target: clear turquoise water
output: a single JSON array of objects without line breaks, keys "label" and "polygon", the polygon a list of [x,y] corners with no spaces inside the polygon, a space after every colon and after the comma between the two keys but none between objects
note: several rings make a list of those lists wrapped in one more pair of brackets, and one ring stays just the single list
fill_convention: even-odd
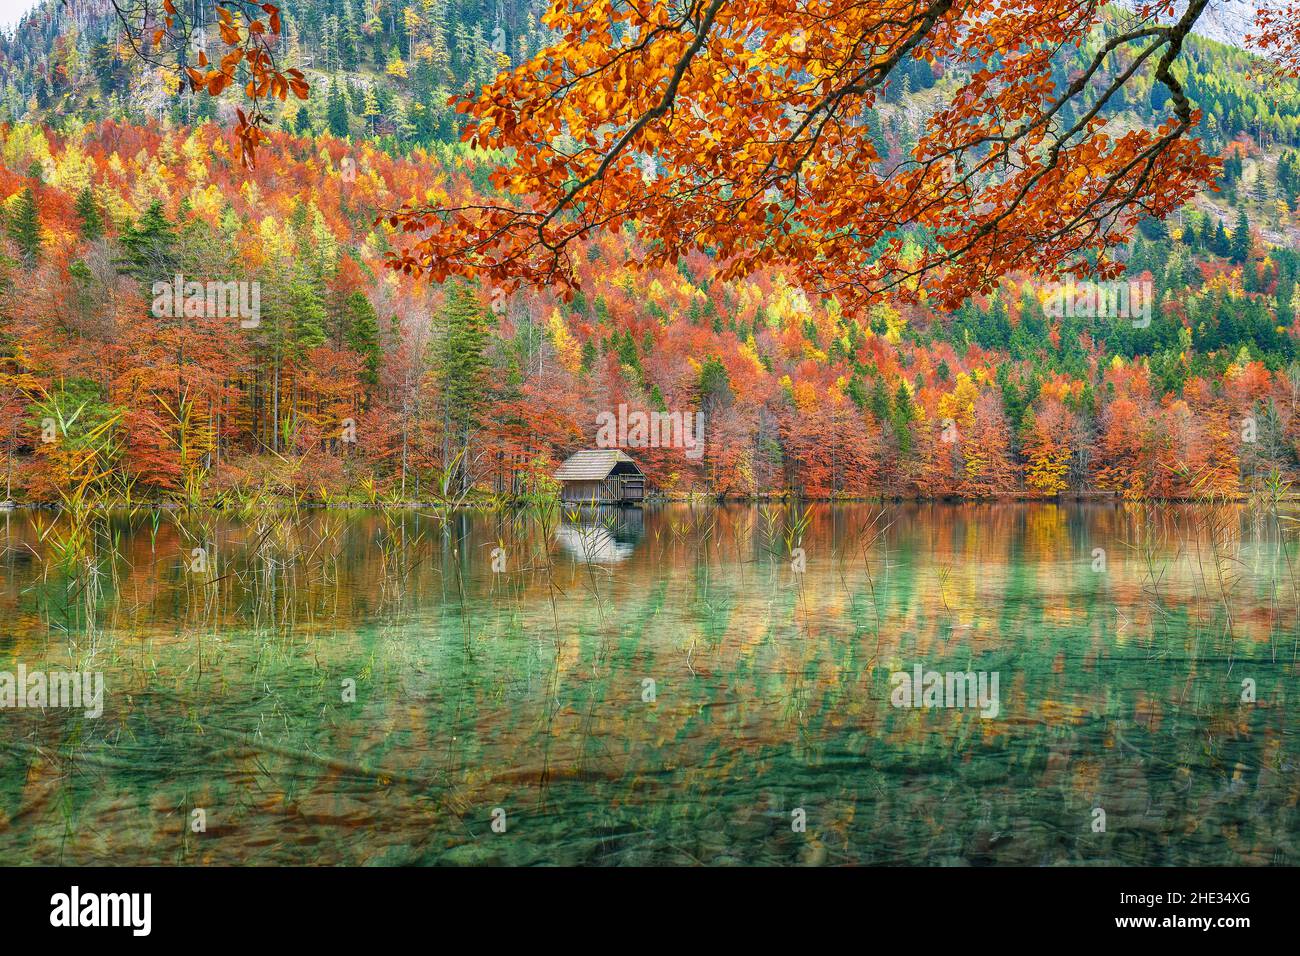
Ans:
[{"label": "clear turquoise water", "polygon": [[[116,515],[95,524],[92,547],[65,563],[56,557],[49,516],[0,515],[0,669],[102,671],[106,687],[102,717],[64,708],[0,710],[0,863],[373,864],[1296,864],[1300,830],[1296,694],[1300,555],[1289,519],[1191,507],[848,504],[801,509],[672,505],[541,519],[477,514],[307,512],[295,518]],[[923,668],[999,674],[999,715],[987,720],[972,708],[892,707],[891,674]],[[208,569],[191,571],[193,548],[204,547]]]}]

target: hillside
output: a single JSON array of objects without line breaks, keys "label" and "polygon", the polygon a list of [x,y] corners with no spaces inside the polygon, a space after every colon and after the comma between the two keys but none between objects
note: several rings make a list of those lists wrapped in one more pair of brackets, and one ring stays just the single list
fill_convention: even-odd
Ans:
[{"label": "hillside", "polygon": [[[449,95],[483,84],[505,63],[521,61],[543,45],[540,17],[545,5],[537,0],[414,0],[410,4],[361,0],[292,0],[281,5],[285,23],[279,47],[287,63],[303,69],[314,91],[304,110],[296,101],[280,106],[277,121],[283,129],[305,133],[328,129],[335,134],[380,138],[388,150],[401,150],[418,143],[455,140],[458,130],[456,114],[446,106]],[[66,5],[48,0],[22,21],[13,36],[0,40],[0,121],[38,120],[48,123],[108,119],[193,125],[212,118],[229,121],[239,94],[231,92],[214,103],[210,98],[179,94],[175,71],[156,69],[132,56],[108,0],[74,0]],[[210,49],[217,49],[216,30],[211,23],[203,31]]]},{"label": "hillside", "polygon": [[[706,412],[706,452],[699,460],[667,447],[635,451],[659,490],[734,496],[793,492],[813,496],[1280,495],[1297,472],[1297,201],[1300,185],[1293,89],[1266,92],[1250,78],[1246,54],[1204,39],[1195,44],[1184,80],[1205,115],[1204,140],[1226,159],[1221,192],[1203,195],[1166,223],[1144,222],[1130,250],[1129,272],[1150,305],[1148,321],[1060,314],[1046,285],[1022,275],[950,314],[889,303],[849,316],[833,300],[813,301],[777,271],[733,283],[714,280],[715,263],[698,255],[669,270],[641,270],[634,230],[585,246],[582,294],[566,304],[545,289],[502,298],[493,289],[419,283],[385,269],[382,257],[403,240],[375,217],[410,198],[449,201],[485,191],[494,159],[459,145],[445,95],[495,68],[489,40],[496,5],[464,3],[372,8],[347,3],[287,4],[287,50],[309,69],[315,92],[304,111],[291,104],[253,172],[239,168],[220,120],[234,102],[142,95],[158,77],[115,53],[104,5],[44,6],[0,50],[5,248],[0,394],[10,426],[1,441],[13,498],[43,502],[88,493],[149,498],[291,491],[315,498],[546,493],[554,463],[595,439],[597,415],[619,408]],[[188,281],[259,282],[260,316],[251,328],[227,316],[158,315],[154,283],[180,274]],[[951,76],[917,61],[889,94],[877,127],[889,156],[903,156]],[[542,40],[528,4],[505,4],[500,18],[513,50]],[[1129,122],[1152,116],[1151,87],[1126,90]]]}]

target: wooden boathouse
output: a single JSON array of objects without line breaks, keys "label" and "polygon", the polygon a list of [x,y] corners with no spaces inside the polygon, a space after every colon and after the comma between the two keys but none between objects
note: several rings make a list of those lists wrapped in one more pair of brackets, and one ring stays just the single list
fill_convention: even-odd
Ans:
[{"label": "wooden boathouse", "polygon": [[567,503],[622,504],[637,504],[644,500],[646,485],[645,475],[630,456],[617,449],[592,449],[577,451],[567,459],[554,474],[554,478],[561,483],[561,499]]}]

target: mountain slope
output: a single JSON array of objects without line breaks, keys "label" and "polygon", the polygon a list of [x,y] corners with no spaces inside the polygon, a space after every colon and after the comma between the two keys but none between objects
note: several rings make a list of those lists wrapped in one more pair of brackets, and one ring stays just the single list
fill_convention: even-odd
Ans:
[{"label": "mountain slope", "polygon": [[[1129,252],[1130,279],[1149,289],[1147,323],[1052,309],[1049,287],[1025,275],[947,315],[885,302],[860,315],[812,299],[778,271],[723,284],[703,255],[666,270],[641,270],[635,230],[599,238],[581,250],[583,294],[567,305],[543,288],[503,298],[487,288],[429,287],[385,269],[382,256],[403,240],[375,217],[408,198],[451,203],[485,191],[494,158],[455,144],[451,119],[412,134],[398,112],[481,75],[487,4],[458,7],[468,19],[439,25],[438,4],[416,8],[417,25],[384,6],[375,18],[345,4],[290,5],[287,47],[313,66],[316,93],[304,117],[290,110],[253,172],[240,169],[222,128],[197,120],[232,103],[137,97],[150,72],[138,63],[99,55],[109,23],[104,7],[41,8],[20,43],[0,43],[1,133],[0,396],[10,427],[0,441],[16,497],[47,502],[66,495],[95,435],[110,434],[98,493],[154,497],[290,491],[315,497],[424,496],[431,487],[469,493],[545,494],[554,462],[595,441],[598,416],[619,409],[706,413],[706,453],[699,459],[671,446],[633,449],[659,489],[720,494],[1047,496],[1063,493],[1151,496],[1274,493],[1299,474],[1296,236],[1300,173],[1289,87],[1267,93],[1247,77],[1245,54],[1206,40],[1193,44],[1184,79],[1207,115],[1203,136],[1226,159],[1222,191],[1202,196],[1166,223],[1144,222]],[[879,133],[890,156],[902,156],[953,77],[919,62],[907,65],[879,111]],[[158,315],[153,285],[180,274],[197,282],[259,282],[261,314],[251,328],[229,315]],[[1137,84],[1118,123],[1148,122],[1164,103]],[[347,99],[342,136],[330,133],[330,88]],[[520,4],[506,21],[529,43],[528,9]],[[44,422],[72,420],[57,441],[45,441]],[[395,46],[408,71],[378,69]],[[350,21],[366,42],[340,43]],[[367,115],[367,99],[391,108]],[[443,71],[438,36],[449,40]],[[1078,63],[1062,59],[1063,80]]]}]

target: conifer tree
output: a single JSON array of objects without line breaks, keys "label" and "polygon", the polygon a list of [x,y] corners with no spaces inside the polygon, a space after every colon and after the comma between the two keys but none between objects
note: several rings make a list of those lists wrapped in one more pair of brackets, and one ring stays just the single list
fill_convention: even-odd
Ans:
[{"label": "conifer tree", "polygon": [[908,426],[915,416],[910,394],[904,384],[900,381],[895,397],[895,405],[893,413],[893,422],[895,434],[901,454],[906,455],[911,451],[911,434]]},{"label": "conifer tree", "polygon": [[1211,245],[1211,249],[1216,255],[1223,256],[1227,256],[1231,248],[1231,244],[1222,220],[1218,220],[1215,228],[1213,241]]},{"label": "conifer tree", "polygon": [[1251,247],[1250,224],[1246,213],[1244,209],[1239,212],[1231,239],[1230,257],[1233,262],[1244,263],[1249,256]]},{"label": "conifer tree", "polygon": [[346,99],[339,89],[337,81],[330,86],[327,108],[327,120],[329,129],[332,134],[341,138],[349,135],[348,107]]},{"label": "conifer tree", "polygon": [[377,122],[381,112],[377,98],[373,87],[367,87],[364,92],[364,99],[363,116],[368,131],[373,134],[377,131]]},{"label": "conifer tree", "polygon": [[365,370],[361,378],[371,390],[379,384],[379,372],[382,356],[379,338],[378,317],[373,306],[363,292],[355,289],[347,298],[344,305],[345,336],[348,347],[362,356],[365,362]]},{"label": "conifer tree", "polygon": [[38,202],[34,190],[29,185],[23,191],[15,203],[8,224],[9,235],[18,247],[24,265],[29,268],[34,267],[39,259],[42,244]]},{"label": "conifer tree", "polygon": [[91,189],[88,185],[77,196],[75,210],[80,221],[80,231],[84,239],[92,242],[102,237],[104,233],[104,222]]},{"label": "conifer tree", "polygon": [[[18,197],[7,220],[7,231],[19,248],[21,261],[28,268],[34,267],[40,256],[42,241],[39,217],[39,204],[34,188],[29,185]],[[43,182],[41,165],[33,161],[28,167],[27,177],[37,183]]]},{"label": "conifer tree", "polygon": [[487,363],[485,352],[488,336],[485,313],[470,288],[457,282],[449,287],[443,313],[446,329],[445,337],[435,345],[434,376],[442,403],[444,464],[453,469],[456,486],[463,491],[470,485],[470,444],[480,424],[487,388]]},{"label": "conifer tree", "polygon": [[170,278],[177,268],[179,259],[176,251],[177,237],[174,227],[167,218],[160,201],[154,201],[140,218],[123,232],[120,241],[125,253],[116,263],[119,271],[147,284]]}]

